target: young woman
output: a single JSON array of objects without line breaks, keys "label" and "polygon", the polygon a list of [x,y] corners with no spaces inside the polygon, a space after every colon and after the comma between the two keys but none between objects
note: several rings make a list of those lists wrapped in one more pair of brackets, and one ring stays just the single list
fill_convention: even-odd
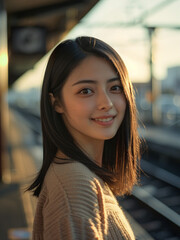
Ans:
[{"label": "young woman", "polygon": [[101,40],[90,37],[79,37],[74,40],[67,40],[59,44],[53,51],[48,62],[43,82],[41,100],[41,115],[43,138],[43,165],[35,181],[29,188],[38,197],[38,201],[33,230],[33,239],[72,240],[105,240],[135,239],[133,233],[123,213],[118,204],[114,195],[121,195],[129,193],[137,180],[137,162],[139,158],[139,140],[137,129],[136,110],[132,86],[125,66],[122,60],[115,50]]}]

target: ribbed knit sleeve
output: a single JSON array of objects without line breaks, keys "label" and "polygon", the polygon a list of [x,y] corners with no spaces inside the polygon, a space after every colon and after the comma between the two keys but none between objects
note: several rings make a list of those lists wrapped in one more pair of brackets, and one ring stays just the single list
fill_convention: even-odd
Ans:
[{"label": "ribbed knit sleeve", "polygon": [[[39,197],[34,224],[33,239],[36,240],[91,240],[103,240],[108,239],[109,232],[108,218],[110,221],[114,221],[107,217],[107,210],[106,212],[102,187],[95,174],[94,174],[82,164],[78,163],[72,163],[68,164],[51,164],[50,168],[47,173],[41,193]],[[118,240],[123,239],[132,239],[134,238],[124,237],[118,229]],[[118,228],[118,224],[114,227]],[[115,228],[115,233],[117,234]]]}]

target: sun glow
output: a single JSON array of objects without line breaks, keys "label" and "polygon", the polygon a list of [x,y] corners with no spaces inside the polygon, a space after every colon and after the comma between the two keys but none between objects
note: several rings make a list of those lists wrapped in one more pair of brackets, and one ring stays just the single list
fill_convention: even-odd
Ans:
[{"label": "sun glow", "polygon": [[7,53],[2,52],[1,54],[0,52],[0,66],[3,67],[7,65],[8,63],[8,57]]}]

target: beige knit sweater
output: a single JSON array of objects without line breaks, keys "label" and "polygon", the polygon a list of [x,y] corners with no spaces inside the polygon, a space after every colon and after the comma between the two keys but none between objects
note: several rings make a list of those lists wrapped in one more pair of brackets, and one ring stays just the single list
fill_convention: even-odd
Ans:
[{"label": "beige knit sweater", "polygon": [[33,240],[96,240],[117,240],[126,239],[130,240],[135,239],[132,231],[125,217],[109,187],[98,177],[85,166],[78,162],[72,162],[74,163],[60,164],[52,163],[46,175],[44,183],[39,197],[34,221],[33,234]]}]

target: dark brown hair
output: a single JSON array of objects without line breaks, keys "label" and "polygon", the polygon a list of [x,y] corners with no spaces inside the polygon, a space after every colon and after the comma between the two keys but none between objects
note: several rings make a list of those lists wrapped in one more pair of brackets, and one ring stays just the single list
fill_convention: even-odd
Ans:
[{"label": "dark brown hair", "polygon": [[[136,107],[134,97],[134,92],[131,83],[129,79],[127,70],[125,65],[121,58],[115,50],[103,41],[92,37],[79,37],[74,40],[67,40],[60,43],[53,51],[50,56],[47,66],[42,87],[41,102],[41,116],[43,140],[43,162],[42,167],[37,177],[28,190],[33,190],[35,196],[38,196],[41,190],[45,175],[50,165],[53,160],[58,149],[59,149],[69,158],[75,161],[78,161],[84,164],[92,171],[107,183],[114,193],[120,195],[130,192],[133,186],[137,181],[138,161],[140,157],[139,150],[139,138],[137,130],[137,126]],[[109,62],[115,69],[120,78],[127,104],[124,119],[115,136],[109,140],[105,140],[103,156],[103,164],[101,168],[93,162],[75,143],[71,135],[68,131],[64,123],[61,115],[54,110],[49,98],[49,93],[53,93],[55,97],[60,98],[61,90],[68,76],[79,63],[89,55],[93,55],[107,59]]]}]

